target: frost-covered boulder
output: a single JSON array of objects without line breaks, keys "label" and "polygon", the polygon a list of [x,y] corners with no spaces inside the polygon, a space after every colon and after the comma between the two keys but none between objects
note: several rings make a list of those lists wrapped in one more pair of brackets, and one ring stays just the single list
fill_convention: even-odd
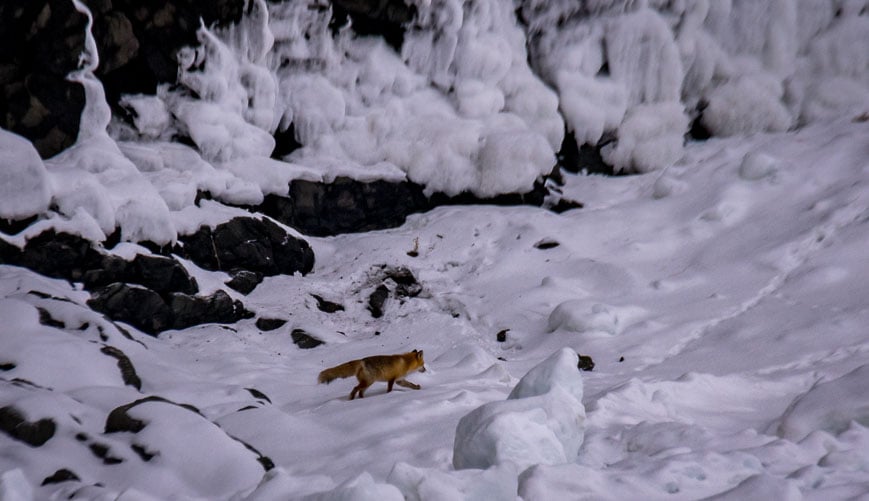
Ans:
[{"label": "frost-covered boulder", "polygon": [[0,178],[0,219],[15,220],[23,219],[47,211],[51,198],[51,192],[46,169],[34,146],[29,141],[18,135],[0,128]]},{"label": "frost-covered boulder", "polygon": [[535,464],[559,464],[572,461],[576,456],[584,437],[585,410],[582,403],[583,386],[578,367],[578,355],[572,349],[563,348],[530,370],[519,382],[505,401],[489,402],[461,418],[457,427],[454,448],[453,464],[457,469],[474,468],[484,469],[494,465],[513,463],[520,471]]}]

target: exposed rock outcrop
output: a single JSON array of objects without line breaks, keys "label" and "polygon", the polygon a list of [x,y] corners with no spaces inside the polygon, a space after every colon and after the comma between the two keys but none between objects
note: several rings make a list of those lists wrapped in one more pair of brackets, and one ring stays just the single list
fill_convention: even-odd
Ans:
[{"label": "exposed rock outcrop", "polygon": [[243,218],[239,217],[218,225],[214,229],[203,225],[196,233],[178,238],[183,244],[182,253],[204,269],[227,271],[239,269],[262,273],[267,276],[282,274],[292,275],[297,272],[304,274],[310,272],[314,264],[314,254],[307,242],[291,236],[279,226],[266,218]]}]

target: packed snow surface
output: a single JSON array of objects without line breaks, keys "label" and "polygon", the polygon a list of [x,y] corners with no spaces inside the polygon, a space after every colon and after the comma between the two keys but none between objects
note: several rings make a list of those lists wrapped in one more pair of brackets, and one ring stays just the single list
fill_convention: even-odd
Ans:
[{"label": "packed snow surface", "polygon": [[[564,193],[588,205],[559,215],[535,207],[450,207],[415,216],[399,229],[310,240],[318,256],[310,275],[270,277],[243,301],[260,316],[287,319],[285,326],[264,333],[250,319],[231,326],[205,325],[151,337],[114,324],[83,306],[88,295],[77,287],[10,266],[1,266],[0,408],[13,407],[28,423],[51,418],[57,430],[42,446],[31,446],[0,432],[0,497],[101,499],[123,494],[122,499],[485,499],[695,499],[718,494],[740,499],[840,499],[864,495],[869,489],[869,392],[865,391],[869,355],[869,122],[858,116],[783,133],[691,143],[682,161],[665,171],[630,177],[567,176]],[[346,400],[353,380],[316,385],[317,372],[349,359],[424,349],[429,371],[408,375],[422,390],[374,384],[364,399]],[[373,319],[365,306],[382,273],[381,265],[408,267],[424,286],[418,297],[387,300],[384,317]],[[101,351],[109,345],[126,353],[141,380],[141,391],[123,383],[117,360]],[[126,413],[145,424],[140,431],[107,430],[110,411],[136,402]],[[300,327],[327,342],[309,351],[297,348],[289,333]],[[223,276],[186,263],[206,290]],[[312,293],[345,306],[332,315],[318,310]],[[575,370],[576,352],[594,357],[593,372]],[[73,472],[80,480],[42,484],[61,468]],[[276,467],[266,472],[260,456],[268,457]],[[534,246],[540,241],[560,244],[543,250]],[[418,238],[418,257],[407,255]]]}]

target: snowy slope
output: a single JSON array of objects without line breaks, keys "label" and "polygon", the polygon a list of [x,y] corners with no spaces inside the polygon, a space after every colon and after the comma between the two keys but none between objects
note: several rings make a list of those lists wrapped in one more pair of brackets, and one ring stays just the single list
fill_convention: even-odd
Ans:
[{"label": "snowy slope", "polygon": [[[15,267],[2,266],[2,403],[22,410],[30,421],[52,416],[58,431],[42,447],[32,447],[0,433],[0,494],[31,490],[37,499],[76,493],[83,500],[124,492],[123,498],[294,499],[329,491],[311,499],[402,499],[453,499],[461,491],[467,499],[648,499],[695,499],[727,492],[737,499],[837,499],[863,495],[869,490],[869,395],[864,388],[869,364],[869,186],[869,123],[848,119],[786,133],[689,145],[685,159],[665,172],[625,178],[568,176],[564,192],[588,203],[586,209],[558,215],[537,208],[451,207],[416,216],[395,230],[311,240],[319,259],[314,272],[306,277],[269,277],[245,301],[258,315],[289,320],[280,329],[263,333],[248,320],[232,326],[200,326],[151,338],[131,330],[132,340],[82,305],[87,294]],[[454,439],[459,420],[481,405],[504,400],[525,372],[564,346],[595,358],[594,372],[575,372],[584,388],[584,440],[575,459],[523,468],[504,462],[488,469],[455,470]],[[347,401],[351,380],[316,385],[319,370],[366,355],[424,349],[429,371],[410,376],[421,391],[375,384],[362,400]],[[418,297],[387,300],[384,317],[374,320],[366,308],[368,295],[380,282],[383,264],[410,268],[424,288]],[[109,411],[154,394],[170,401],[144,402],[128,412],[147,424],[143,430],[105,433]],[[115,360],[99,350],[111,344],[128,355],[141,381],[141,392],[123,382]],[[290,331],[300,327],[328,342],[304,351],[292,344]],[[73,471],[80,480],[39,486],[61,467]],[[318,310],[312,293],[345,306],[332,315]],[[269,458],[276,467],[268,473],[241,440]],[[91,444],[104,444],[117,465],[95,456]],[[534,437],[535,427],[510,428],[515,437]],[[59,323],[41,326],[38,307]],[[547,250],[534,247],[540,240],[560,244]],[[418,238],[419,256],[407,255]],[[195,405],[198,414],[174,404]],[[495,335],[510,328],[502,344]],[[133,445],[154,457],[146,461]]]}]

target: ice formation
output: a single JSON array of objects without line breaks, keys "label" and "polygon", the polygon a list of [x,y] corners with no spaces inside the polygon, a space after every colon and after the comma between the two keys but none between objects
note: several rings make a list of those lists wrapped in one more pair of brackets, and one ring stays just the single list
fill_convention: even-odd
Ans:
[{"label": "ice formation", "polygon": [[[201,26],[197,45],[178,51],[178,84],[159,86],[156,95],[124,95],[118,104],[129,112],[130,121],[111,116],[100,82],[92,74],[100,59],[89,31],[80,69],[69,77],[84,86],[87,100],[77,144],[46,164],[49,181],[7,179],[17,194],[48,185],[52,201],[65,218],[92,218],[92,225],[107,235],[120,227],[123,239],[171,243],[176,237],[175,214],[192,206],[199,190],[229,204],[256,205],[269,193],[283,194],[292,179],[329,181],[341,175],[360,180],[409,180],[424,186],[425,194],[470,192],[481,197],[526,191],[552,170],[566,130],[579,145],[599,146],[602,157],[618,171],[647,172],[678,163],[692,121],[718,136],[780,131],[869,109],[869,22],[865,2],[779,0],[763,3],[746,0],[671,2],[660,0],[523,0],[516,5],[498,0],[409,0],[415,17],[403,27],[403,43],[395,49],[378,36],[358,36],[350,26],[333,27],[331,6],[312,8],[301,2],[270,3],[252,0],[239,24],[222,28]],[[17,218],[46,212],[44,192],[32,199],[32,206],[4,201],[3,216]],[[275,134],[291,129],[300,147],[279,160],[270,158],[276,146]],[[179,136],[190,140],[192,148],[176,142]],[[76,8],[90,16],[83,3],[75,1]]]}]

